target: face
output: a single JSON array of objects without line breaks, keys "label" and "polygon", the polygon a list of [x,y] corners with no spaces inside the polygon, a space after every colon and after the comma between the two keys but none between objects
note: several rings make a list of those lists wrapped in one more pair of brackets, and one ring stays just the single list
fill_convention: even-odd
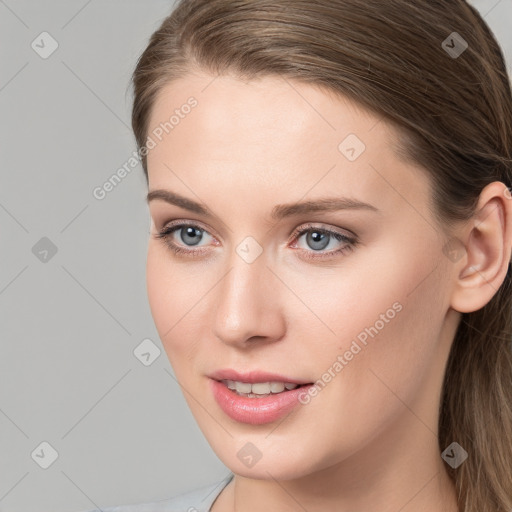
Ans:
[{"label": "face", "polygon": [[[378,441],[397,447],[412,412],[420,419],[407,427],[417,439],[435,439],[439,388],[456,322],[450,311],[446,276],[451,266],[442,249],[445,239],[430,210],[430,181],[425,171],[399,158],[395,150],[398,136],[388,124],[347,99],[313,86],[271,77],[245,83],[233,77],[195,74],[169,84],[160,94],[151,114],[150,130],[156,130],[178,110],[172,129],[164,130],[148,154],[151,230],[147,261],[147,284],[150,307],[159,335],[194,417],[216,454],[234,473],[259,478],[294,479],[366,456]],[[188,103],[193,95],[194,108],[181,108]]]}]

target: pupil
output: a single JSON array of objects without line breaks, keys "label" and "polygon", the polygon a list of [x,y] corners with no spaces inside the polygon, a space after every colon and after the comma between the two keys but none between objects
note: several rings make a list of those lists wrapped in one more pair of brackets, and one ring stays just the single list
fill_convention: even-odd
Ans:
[{"label": "pupil", "polygon": [[[182,234],[182,240],[186,243],[190,243],[188,244],[193,245],[198,244],[202,237],[201,232],[200,230],[190,226],[186,228],[184,237]],[[190,236],[191,240],[186,240],[185,238]]]},{"label": "pupil", "polygon": [[[307,241],[313,243],[312,247],[313,249],[320,250],[324,249],[328,244],[329,240],[329,236],[324,233],[313,231],[315,232],[310,232],[308,236],[309,236],[310,240]],[[320,246],[316,246],[313,244],[320,244]]]}]

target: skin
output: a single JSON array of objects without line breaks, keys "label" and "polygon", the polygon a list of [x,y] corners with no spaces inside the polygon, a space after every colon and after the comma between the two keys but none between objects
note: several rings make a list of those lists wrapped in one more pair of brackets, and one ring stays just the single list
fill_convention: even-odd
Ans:
[{"label": "skin", "polygon": [[[197,423],[216,454],[236,476],[213,504],[213,512],[314,511],[336,510],[340,512],[373,510],[392,511],[457,511],[455,491],[439,453],[437,434],[438,408],[444,369],[461,313],[480,309],[490,300],[505,278],[512,245],[512,206],[504,185],[497,181],[483,189],[475,217],[448,234],[435,221],[430,207],[431,183],[425,170],[397,156],[397,134],[392,127],[354,103],[314,86],[272,77],[246,83],[233,76],[213,77],[198,71],[165,86],[153,107],[149,128],[156,127],[194,95],[199,105],[148,153],[149,191],[167,189],[205,205],[216,216],[212,219],[158,199],[149,202],[151,225],[147,262],[147,289],[152,314],[167,355]],[[238,424],[223,413],[210,393],[208,374],[223,367],[244,371],[259,369],[313,382],[318,380],[364,329],[371,326],[397,302],[403,307],[307,405],[299,405],[285,418],[267,425]],[[379,210],[347,210],[301,214],[275,222],[269,217],[274,205],[328,197],[347,197],[369,203]],[[307,223],[357,237],[359,242],[352,250],[321,260],[306,259],[307,255],[325,254],[347,245],[333,238],[322,252],[304,234],[292,240],[293,231]],[[155,234],[175,220],[190,221],[205,231],[198,246],[185,244],[178,231],[168,237],[184,249],[205,251],[192,257],[176,255]],[[348,134],[356,134],[367,149],[352,163],[337,148]],[[236,253],[237,246],[249,235],[264,249],[250,265]],[[246,467],[236,453],[250,441],[263,455],[252,468]],[[466,246],[456,262],[446,257],[442,247],[453,234]]]}]

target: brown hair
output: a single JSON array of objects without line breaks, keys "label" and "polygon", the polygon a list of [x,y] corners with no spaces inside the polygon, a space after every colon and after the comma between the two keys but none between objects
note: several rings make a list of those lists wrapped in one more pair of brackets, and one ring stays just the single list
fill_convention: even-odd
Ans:
[{"label": "brown hair", "polygon": [[[320,86],[350,98],[394,125],[401,133],[401,153],[427,170],[433,185],[433,213],[446,233],[454,220],[470,220],[482,189],[495,180],[512,187],[512,95],[502,53],[489,28],[475,9],[462,0],[245,0],[182,0],[153,34],[133,73],[134,96],[132,124],[139,152],[146,145],[151,109],[162,87],[196,69],[216,74],[233,74],[245,80],[276,75]],[[509,512],[512,508],[512,275],[510,266],[503,284],[483,309],[462,315],[447,364],[439,413],[439,447],[441,452],[455,440],[469,453],[468,459],[456,469],[446,467],[456,486],[460,512]],[[449,53],[451,47],[464,48],[456,31],[469,45],[459,56]],[[143,169],[148,179],[146,152],[141,153]]]}]

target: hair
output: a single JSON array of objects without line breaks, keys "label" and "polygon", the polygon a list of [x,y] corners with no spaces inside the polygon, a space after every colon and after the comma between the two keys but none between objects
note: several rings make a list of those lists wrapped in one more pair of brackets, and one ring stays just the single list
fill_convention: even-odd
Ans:
[{"label": "hair", "polygon": [[[474,214],[481,190],[495,180],[512,187],[512,95],[503,55],[494,35],[477,11],[463,0],[256,0],[181,0],[151,37],[132,74],[134,96],[131,122],[139,151],[146,146],[151,111],[158,93],[168,84],[197,70],[216,75],[233,75],[247,81],[276,75],[320,87],[351,99],[393,125],[400,134],[400,154],[427,171],[432,183],[432,211],[445,233],[457,221],[469,221]],[[456,489],[460,512],[510,512],[512,506],[512,271],[510,265],[503,284],[481,310],[462,314],[446,366],[439,411],[439,448],[441,452],[456,440],[468,453],[468,459],[457,468],[446,467]],[[446,40],[453,46],[456,31],[469,45],[458,57],[447,53]],[[140,160],[148,181],[146,150]]]}]

